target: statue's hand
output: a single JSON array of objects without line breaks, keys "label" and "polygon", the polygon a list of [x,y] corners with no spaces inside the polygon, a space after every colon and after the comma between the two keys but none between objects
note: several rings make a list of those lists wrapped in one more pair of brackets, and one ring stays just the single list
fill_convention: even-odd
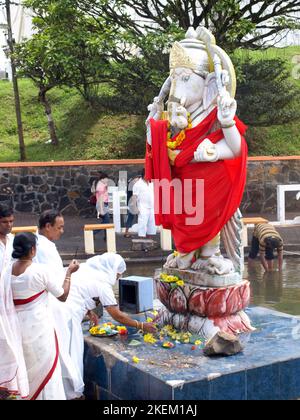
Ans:
[{"label": "statue's hand", "polygon": [[215,144],[212,143],[209,139],[205,139],[198,147],[195,153],[194,154],[194,159],[198,162],[215,162],[219,159],[219,155]]},{"label": "statue's hand", "polygon": [[236,114],[237,107],[237,103],[235,99],[231,97],[228,91],[226,91],[226,92],[223,96],[219,96],[218,99],[218,119],[222,126],[223,125],[228,125],[232,124],[233,121]]},{"label": "statue's hand", "polygon": [[169,101],[168,104],[168,110],[169,120],[172,127],[172,128],[182,130],[188,127],[188,112],[185,107],[180,104],[177,102],[173,102]]},{"label": "statue's hand", "polygon": [[188,127],[188,112],[185,107],[184,107],[180,105],[176,109],[176,115],[173,120],[173,124],[171,120],[171,125],[176,127],[182,130]]},{"label": "statue's hand", "polygon": [[146,123],[147,124],[151,118],[157,120],[161,119],[162,114],[164,109],[164,105],[163,101],[161,101],[159,97],[155,97],[152,104],[149,105],[147,109],[150,112],[148,117]]}]

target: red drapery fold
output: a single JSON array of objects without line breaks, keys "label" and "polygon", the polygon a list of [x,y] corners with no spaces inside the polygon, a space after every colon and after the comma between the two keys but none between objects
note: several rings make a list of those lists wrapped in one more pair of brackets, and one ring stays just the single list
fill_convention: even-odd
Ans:
[{"label": "red drapery fold", "polygon": [[[165,180],[180,180],[182,187],[181,199],[171,187],[171,201],[169,214],[163,214],[164,202],[169,197],[162,188],[156,188],[155,200],[158,211],[156,215],[156,223],[167,229],[171,229],[177,250],[182,253],[188,253],[203,246],[217,235],[237,210],[241,202],[246,181],[247,145],[243,136],[247,127],[236,117],[236,125],[242,137],[242,149],[241,156],[236,159],[211,163],[190,163],[197,148],[206,137],[213,143],[217,143],[224,137],[221,129],[211,133],[210,132],[217,119],[217,109],[214,109],[198,126],[186,131],[186,138],[180,147],[181,152],[175,160],[175,165],[171,168],[169,161],[166,143],[168,127],[167,121],[159,121],[151,120],[152,148],[147,144],[146,161],[146,176],[148,180],[160,181]],[[190,195],[190,203],[194,206],[201,195],[197,195],[196,180],[204,180],[204,199],[202,203],[204,212],[204,219],[202,223],[195,225],[189,223],[189,219],[195,217],[196,213],[188,214],[184,211],[184,203],[181,203],[184,212],[177,215],[174,209],[178,200],[182,200],[185,194]],[[187,191],[184,180],[191,180],[192,189]]]}]

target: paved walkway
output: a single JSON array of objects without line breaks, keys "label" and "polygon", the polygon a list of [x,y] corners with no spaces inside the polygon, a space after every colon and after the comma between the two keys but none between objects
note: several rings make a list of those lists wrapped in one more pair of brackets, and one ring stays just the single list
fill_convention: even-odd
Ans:
[{"label": "paved walkway", "polygon": [[[85,224],[91,224],[100,222],[95,218],[82,218],[75,216],[65,216],[65,232],[61,239],[57,244],[58,249],[64,260],[69,260],[73,258],[77,251],[77,258],[81,260],[86,259],[86,255],[84,249],[84,245],[83,228]],[[124,257],[134,261],[135,259],[140,260],[146,259],[148,260],[159,261],[165,258],[170,252],[165,252],[160,249],[146,252],[144,251],[131,251],[131,239],[124,238],[124,235],[117,235],[117,251]],[[285,246],[285,250],[298,253],[300,256],[300,225],[285,227],[277,227],[284,240]],[[15,214],[15,226],[28,226],[37,224],[37,217],[31,214]],[[104,232],[101,232],[95,236],[95,250],[100,253],[106,251],[106,244],[104,240]],[[247,217],[261,216],[271,221],[276,221],[276,215],[243,215]],[[287,218],[293,219],[298,214],[287,214]],[[252,230],[249,228],[249,241],[251,241],[252,234]],[[160,244],[160,238],[158,234],[154,239]],[[247,255],[248,249],[245,250]]]}]

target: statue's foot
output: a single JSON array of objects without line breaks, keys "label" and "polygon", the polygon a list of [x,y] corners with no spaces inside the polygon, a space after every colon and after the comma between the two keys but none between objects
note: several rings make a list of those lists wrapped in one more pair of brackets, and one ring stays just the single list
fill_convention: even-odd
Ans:
[{"label": "statue's foot", "polygon": [[208,271],[210,274],[225,275],[229,274],[234,272],[234,266],[232,261],[228,259],[226,259],[222,256],[214,256],[210,258],[209,257],[208,263],[209,261]]},{"label": "statue's foot", "polygon": [[184,270],[192,267],[192,261],[194,257],[194,252],[192,252],[188,254],[174,254],[174,253],[169,256],[168,257],[165,266],[164,264],[164,268],[177,268],[181,270]]},{"label": "statue's foot", "polygon": [[196,271],[207,271],[208,263],[208,259],[198,258],[193,264],[191,268]]},{"label": "statue's foot", "polygon": [[167,257],[167,260],[165,264],[164,263],[164,268],[177,268],[177,261],[176,257],[177,258],[173,252],[172,254]]},{"label": "statue's foot", "polygon": [[234,267],[232,261],[228,259],[226,259],[222,256],[213,256],[207,259],[200,258],[192,265],[192,269],[196,271],[204,271],[212,275],[225,275],[234,272]]}]

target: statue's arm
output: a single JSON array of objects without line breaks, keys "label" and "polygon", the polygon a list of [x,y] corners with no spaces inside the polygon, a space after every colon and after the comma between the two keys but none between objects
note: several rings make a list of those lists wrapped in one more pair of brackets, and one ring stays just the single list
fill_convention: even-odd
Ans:
[{"label": "statue's arm", "polygon": [[152,140],[150,123],[150,119],[152,119],[159,120],[161,117],[164,110],[164,102],[166,98],[169,94],[171,87],[171,79],[169,76],[164,83],[162,87],[158,96],[154,98],[153,103],[148,106],[149,115],[146,121],[147,141],[150,146],[152,145]]},{"label": "statue's arm", "polygon": [[227,128],[223,128],[224,140],[228,149],[232,152],[232,156],[231,158],[239,157],[241,154],[241,148],[242,140],[241,135],[236,126],[237,125],[233,125],[232,127]]}]

